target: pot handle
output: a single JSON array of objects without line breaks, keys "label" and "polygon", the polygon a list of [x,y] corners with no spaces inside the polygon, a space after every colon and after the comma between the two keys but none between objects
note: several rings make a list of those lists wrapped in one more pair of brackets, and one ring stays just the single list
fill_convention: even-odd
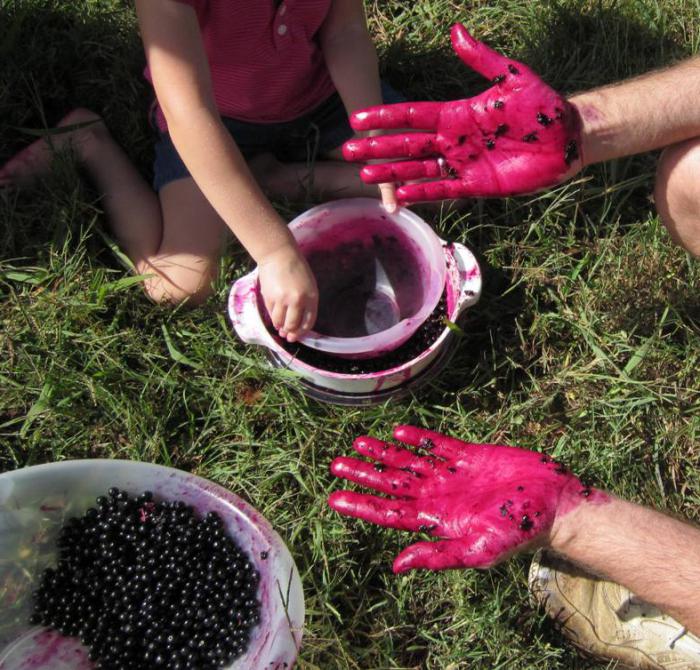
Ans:
[{"label": "pot handle", "polygon": [[482,276],[480,267],[473,253],[465,246],[455,242],[452,246],[453,255],[456,262],[456,269],[459,274],[460,293],[457,302],[457,307],[456,311],[458,315],[464,310],[476,304],[480,300],[482,289]]},{"label": "pot handle", "polygon": [[229,296],[228,311],[234,330],[243,342],[248,344],[261,345],[270,348],[275,344],[263,321],[258,304],[258,272],[254,271],[236,281],[233,285]]}]

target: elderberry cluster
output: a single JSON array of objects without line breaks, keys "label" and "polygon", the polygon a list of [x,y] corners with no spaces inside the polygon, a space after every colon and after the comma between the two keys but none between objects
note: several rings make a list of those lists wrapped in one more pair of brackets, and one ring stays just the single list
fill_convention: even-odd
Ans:
[{"label": "elderberry cluster", "polygon": [[80,518],[69,519],[58,540],[59,554],[57,569],[47,569],[34,596],[33,624],[41,624],[58,630],[63,635],[79,637],[89,649],[96,668],[103,670],[134,670],[160,668],[171,670],[206,670],[225,667],[247,650],[253,629],[260,620],[260,604],[256,595],[260,577],[251,562],[225,531],[221,518],[214,511],[199,519],[185,502],[155,502],[150,491],[134,498],[114,487]]}]

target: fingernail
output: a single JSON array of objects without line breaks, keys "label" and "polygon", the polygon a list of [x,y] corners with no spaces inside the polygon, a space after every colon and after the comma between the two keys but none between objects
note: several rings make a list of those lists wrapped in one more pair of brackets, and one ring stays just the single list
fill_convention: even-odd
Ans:
[{"label": "fingernail", "polygon": [[397,205],[394,203],[390,203],[388,204],[384,204],[384,207],[387,212],[391,214],[395,213],[397,209]]}]

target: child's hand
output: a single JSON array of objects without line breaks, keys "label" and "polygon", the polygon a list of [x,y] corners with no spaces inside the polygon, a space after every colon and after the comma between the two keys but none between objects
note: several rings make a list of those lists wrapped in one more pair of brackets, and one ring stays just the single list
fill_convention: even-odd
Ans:
[{"label": "child's hand", "polygon": [[290,342],[294,342],[314,325],[316,319],[318,306],[318,290],[315,279],[306,261],[296,246],[289,245],[275,251],[260,261],[258,268],[260,287],[265,306],[271,318],[274,327],[279,331],[279,335]]},{"label": "child's hand", "polygon": [[453,47],[463,62],[493,82],[494,86],[476,97],[448,102],[418,102],[375,107],[354,113],[351,122],[355,130],[411,128],[413,132],[351,140],[344,145],[343,153],[346,160],[359,161],[411,159],[407,161],[370,164],[363,168],[361,176],[366,183],[422,181],[401,186],[396,193],[400,203],[469,197],[498,197],[535,192],[562,182],[580,169],[580,124],[577,112],[569,102],[544,82],[526,65],[500,55],[471,36],[460,23],[451,30]]},{"label": "child's hand", "polygon": [[[396,193],[397,183],[393,182],[387,182],[385,183],[379,183],[378,186],[382,203],[387,212],[393,214],[399,207]],[[373,130],[367,133],[358,133],[357,138],[368,137],[373,137],[381,134],[382,131]]]},{"label": "child's hand", "polygon": [[388,213],[394,213],[398,207],[398,203],[396,193],[396,184],[391,182],[387,183],[382,183],[378,185],[383,205]]}]

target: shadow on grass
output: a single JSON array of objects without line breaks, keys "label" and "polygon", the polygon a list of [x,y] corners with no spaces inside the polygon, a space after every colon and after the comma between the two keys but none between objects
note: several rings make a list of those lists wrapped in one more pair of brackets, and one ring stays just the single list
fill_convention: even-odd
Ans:
[{"label": "shadow on grass", "polygon": [[[582,8],[575,3],[549,0],[524,20],[536,22],[537,30],[527,31],[527,26],[517,29],[524,34],[525,45],[514,49],[510,38],[503,39],[505,30],[483,39],[493,48],[506,55],[526,63],[557,90],[574,91],[610,84],[666,65],[691,55],[690,50],[668,35],[668,31],[661,20],[654,21],[655,29],[639,14],[640,6],[626,13],[619,6],[607,7],[598,2]],[[396,39],[382,49],[382,73],[389,81],[411,99],[447,100],[476,94],[490,84],[460,61],[449,44],[449,35],[447,31],[439,48],[419,49],[406,38]],[[469,17],[455,16],[455,21],[464,20],[476,37],[480,38],[480,25],[470,23]]]},{"label": "shadow on grass", "polygon": [[[71,109],[79,106],[88,107],[103,115],[114,135],[141,164],[147,165],[150,154],[146,111],[152,95],[142,75],[145,60],[137,31],[133,12],[126,3],[106,0],[99,9],[87,3],[64,3],[53,0],[34,0],[0,4],[0,23],[3,27],[0,44],[0,164],[33,139],[21,129],[43,129],[52,126]],[[105,11],[105,5],[114,5],[111,11]]]},{"label": "shadow on grass", "polygon": [[[669,38],[667,28],[660,20],[652,24],[639,15],[627,13],[619,7],[589,6],[582,10],[568,2],[547,2],[540,11],[547,18],[537,31],[524,31],[527,36],[524,46],[514,52],[504,40],[489,44],[500,51],[527,63],[556,89],[566,91],[585,90],[641,74],[681,59],[690,53],[679,41]],[[466,315],[464,329],[467,334],[454,359],[435,384],[434,390],[421,392],[427,401],[437,402],[446,394],[470,386],[490,389],[483,397],[484,408],[496,411],[500,405],[499,392],[515,391],[533,375],[537,375],[537,351],[530,352],[519,331],[526,333],[545,299],[539,294],[537,304],[529,308],[523,285],[513,286],[513,276],[509,271],[486,264],[480,259],[484,275],[484,294],[479,304]],[[586,174],[593,177],[569,203],[559,209],[561,222],[576,221],[576,235],[583,244],[593,243],[598,236],[608,234],[610,224],[640,221],[639,213],[650,209],[649,195],[655,157],[647,154],[588,169]],[[396,40],[383,50],[383,73],[387,80],[411,99],[446,100],[476,95],[491,84],[466,67],[451,50],[447,33],[441,47],[422,50],[407,40]],[[469,219],[468,240],[480,251],[508,242],[519,245],[528,233],[526,222],[545,216],[552,205],[551,199],[521,206],[521,201],[486,200],[475,206]],[[648,174],[650,178],[632,180],[624,186],[620,182],[640,174]],[[513,227],[508,231],[498,231],[493,222]],[[479,36],[479,25],[471,25],[474,32]]]},{"label": "shadow on grass", "polygon": [[526,296],[522,286],[513,287],[513,278],[511,273],[490,265],[480,258],[484,289],[480,302],[465,313],[459,324],[465,335],[459,339],[457,349],[453,358],[431,386],[422,389],[417,393],[424,401],[440,405],[445,403],[445,395],[456,394],[466,388],[489,389],[488,393],[473,401],[474,405],[495,410],[500,406],[499,392],[508,392],[520,387],[527,377],[526,372],[535,361],[521,348],[518,327],[526,329],[534,315],[526,313]]}]

